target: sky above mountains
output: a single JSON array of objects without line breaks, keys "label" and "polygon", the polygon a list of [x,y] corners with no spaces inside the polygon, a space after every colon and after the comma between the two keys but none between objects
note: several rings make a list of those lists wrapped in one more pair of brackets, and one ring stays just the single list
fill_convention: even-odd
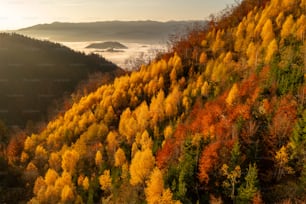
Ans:
[{"label": "sky above mountains", "polygon": [[150,0],[0,0],[0,30],[16,29],[43,23],[50,23],[55,21],[68,22],[87,22],[98,21],[121,20],[155,20],[159,21],[180,20],[203,20],[207,19],[209,15],[222,10],[228,5],[234,4],[236,0]]}]

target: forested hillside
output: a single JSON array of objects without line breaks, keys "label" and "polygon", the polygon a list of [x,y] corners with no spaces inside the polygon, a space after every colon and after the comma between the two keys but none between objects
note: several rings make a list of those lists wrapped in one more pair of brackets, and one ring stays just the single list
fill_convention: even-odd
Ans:
[{"label": "forested hillside", "polygon": [[225,10],[219,15],[215,16],[206,28],[194,31],[174,42],[172,52],[163,55],[150,64],[141,66],[140,70],[118,78],[111,84],[102,86],[77,102],[64,114],[51,121],[41,133],[28,135],[22,148],[12,142],[7,151],[9,164],[22,171],[23,182],[27,193],[22,196],[32,203],[192,203],[302,203],[306,200],[306,186],[305,143],[306,139],[305,76],[306,46],[305,42],[306,20],[306,0],[244,0],[236,7]]},{"label": "forested hillside", "polygon": [[[28,121],[35,122],[48,119],[48,112],[56,113],[58,107],[54,106],[65,94],[69,96],[76,88],[79,83],[88,79],[96,73],[104,73],[106,78],[111,79],[118,75],[120,69],[115,65],[96,55],[86,55],[82,53],[78,53],[64,46],[46,41],[37,40],[16,34],[0,33],[0,119],[4,121],[8,126],[13,126],[17,125],[24,128]],[[52,104],[53,105],[51,110],[47,108]]]}]

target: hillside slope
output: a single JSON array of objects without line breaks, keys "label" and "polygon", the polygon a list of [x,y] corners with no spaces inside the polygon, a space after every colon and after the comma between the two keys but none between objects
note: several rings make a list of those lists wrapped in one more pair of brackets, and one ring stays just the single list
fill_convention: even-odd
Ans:
[{"label": "hillside slope", "polygon": [[12,165],[20,165],[24,167],[23,177],[29,191],[30,203],[86,203],[182,203],[258,203],[301,202],[306,199],[305,130],[306,115],[305,106],[305,60],[306,0],[285,1],[273,0],[260,1],[244,0],[240,6],[226,10],[214,19],[205,30],[196,30],[174,44],[172,53],[166,54],[138,71],[116,79],[114,83],[102,87],[82,99],[63,115],[50,122],[44,131],[38,134],[29,135],[26,139],[20,156],[12,151],[8,158]]},{"label": "hillside slope", "polygon": [[56,100],[62,98],[65,94],[70,95],[81,81],[88,79],[89,75],[99,72],[114,78],[119,70],[117,66],[109,62],[102,58],[95,55],[86,56],[85,54],[75,52],[70,49],[59,44],[55,44],[47,41],[42,41],[33,39],[16,34],[1,33],[0,36],[0,101],[0,119],[5,121],[8,126],[16,125],[24,127],[29,120],[36,122],[42,120],[47,120],[48,107]]}]

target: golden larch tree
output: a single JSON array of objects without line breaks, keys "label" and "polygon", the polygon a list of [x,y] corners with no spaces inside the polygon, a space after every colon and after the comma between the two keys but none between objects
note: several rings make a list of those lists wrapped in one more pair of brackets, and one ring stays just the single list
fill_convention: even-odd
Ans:
[{"label": "golden larch tree", "polygon": [[101,176],[99,178],[99,182],[102,190],[106,191],[110,190],[110,189],[112,185],[112,180],[110,176],[110,170],[105,170]]},{"label": "golden larch tree", "polygon": [[61,201],[65,203],[69,203],[73,201],[74,199],[74,194],[70,186],[67,185],[66,184],[62,190],[61,195]]},{"label": "golden larch tree", "polygon": [[100,150],[99,149],[96,153],[95,158],[95,164],[99,167],[100,167],[103,161],[102,154]]},{"label": "golden larch tree", "polygon": [[75,171],[75,166],[76,168],[77,163],[79,160],[79,153],[77,151],[73,149],[74,150],[66,150],[62,157],[62,169],[65,171],[72,173]]},{"label": "golden larch tree", "polygon": [[205,64],[207,61],[207,54],[204,52],[202,52],[200,56],[199,63],[201,64]]},{"label": "golden larch tree", "polygon": [[145,190],[146,200],[148,204],[175,204],[181,203],[178,201],[174,201],[172,197],[173,197],[171,192],[170,189],[164,189],[164,186],[162,172],[157,168],[155,168],[152,172],[150,176],[150,178],[147,182],[147,186]]},{"label": "golden larch tree", "polygon": [[145,149],[147,150],[136,152],[131,162],[130,169],[130,176],[131,174],[130,183],[133,185],[142,184],[149,175],[154,166],[155,162],[155,160],[151,150],[149,149]]},{"label": "golden larch tree", "polygon": [[272,41],[275,37],[275,36],[272,23],[271,19],[268,19],[265,23],[262,29],[261,33],[261,37],[263,41],[262,44],[264,47],[268,46],[271,40]]},{"label": "golden larch tree", "polygon": [[152,139],[151,139],[149,134],[148,131],[145,130],[141,136],[140,145],[141,143],[141,149],[143,150],[148,149],[152,149],[153,143]]},{"label": "golden larch tree", "polygon": [[147,187],[145,190],[146,199],[148,203],[148,204],[152,204],[159,203],[159,201],[162,195],[164,188],[163,179],[161,171],[157,168],[155,168],[152,173],[151,172],[150,178],[147,182]]},{"label": "golden larch tree", "polygon": [[255,44],[252,42],[251,42],[248,47],[247,50],[246,55],[247,53],[248,59],[248,65],[251,67],[256,67],[256,66],[257,50]]},{"label": "golden larch tree", "polygon": [[226,99],[226,103],[231,106],[234,103],[238,96],[239,91],[238,88],[237,84],[235,83],[232,87]]},{"label": "golden larch tree", "polygon": [[85,190],[88,190],[89,188],[89,184],[90,186],[89,182],[89,178],[86,176],[82,182],[82,185]]},{"label": "golden larch tree", "polygon": [[47,185],[54,185],[56,180],[57,180],[58,176],[57,172],[56,171],[52,169],[48,169],[47,173],[45,175],[45,181]]},{"label": "golden larch tree", "polygon": [[282,39],[284,39],[289,36],[292,32],[294,25],[293,27],[294,23],[293,16],[291,15],[289,15],[286,19],[284,23],[283,24],[281,31],[281,35]]},{"label": "golden larch tree", "polygon": [[124,151],[120,148],[116,151],[115,156],[115,166],[118,167],[123,165],[126,161],[126,157]]},{"label": "golden larch tree", "polygon": [[265,62],[268,63],[270,62],[274,54],[278,49],[278,45],[276,39],[273,39],[270,43],[267,49],[266,57],[265,58]]}]

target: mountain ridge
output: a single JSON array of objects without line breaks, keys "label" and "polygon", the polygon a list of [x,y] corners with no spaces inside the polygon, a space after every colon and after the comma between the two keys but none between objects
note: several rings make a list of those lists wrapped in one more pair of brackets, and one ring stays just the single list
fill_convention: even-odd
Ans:
[{"label": "mountain ridge", "polygon": [[52,40],[61,41],[73,41],[116,40],[125,40],[137,42],[142,41],[152,41],[157,42],[162,41],[166,41],[171,34],[182,33],[186,32],[186,28],[196,26],[194,25],[204,26],[207,21],[171,21],[167,22],[149,21],[103,21],[101,22],[68,23],[56,22],[49,24],[41,24],[17,30],[16,32],[37,37],[48,37]]}]

